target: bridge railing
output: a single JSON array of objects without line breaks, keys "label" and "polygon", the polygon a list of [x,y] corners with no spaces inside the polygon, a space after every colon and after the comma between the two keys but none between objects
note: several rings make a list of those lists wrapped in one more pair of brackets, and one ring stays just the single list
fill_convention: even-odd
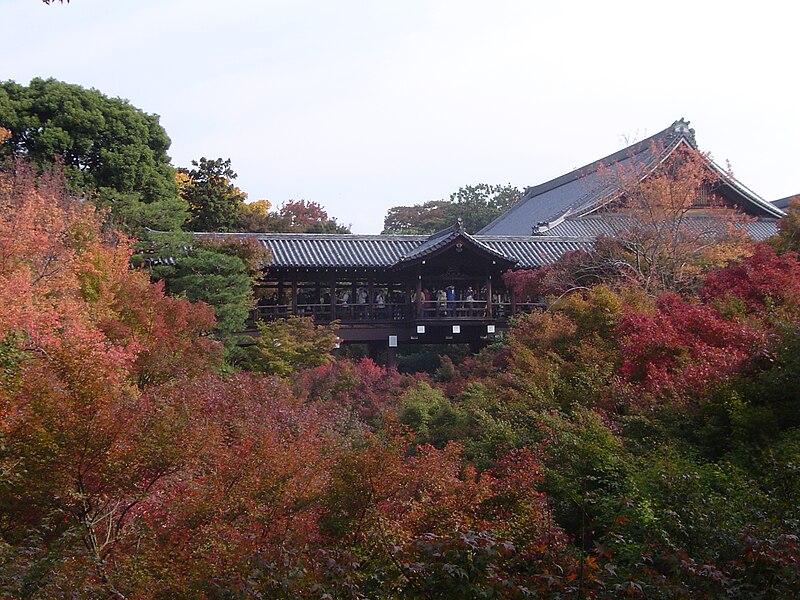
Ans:
[{"label": "bridge railing", "polygon": [[[496,301],[490,304],[484,300],[472,300],[440,301],[432,300],[421,303],[419,316],[417,316],[417,304],[410,302],[388,302],[371,306],[367,304],[336,304],[334,316],[330,303],[297,303],[296,315],[313,317],[316,323],[327,323],[334,319],[344,322],[382,322],[409,321],[418,319],[429,320],[482,320],[489,319],[504,322],[514,314],[531,312],[547,308],[544,302],[525,302],[514,305],[507,301]],[[257,307],[251,314],[251,320],[253,324],[258,320],[268,321],[286,318],[295,313],[291,304],[271,304]]]}]

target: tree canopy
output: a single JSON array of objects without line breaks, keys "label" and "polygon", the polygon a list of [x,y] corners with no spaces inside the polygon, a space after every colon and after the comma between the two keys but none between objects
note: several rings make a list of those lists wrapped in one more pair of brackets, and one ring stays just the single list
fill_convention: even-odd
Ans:
[{"label": "tree canopy", "polygon": [[336,218],[330,217],[319,203],[305,200],[291,200],[281,205],[280,209],[270,214],[269,231],[280,232],[311,233],[350,233],[349,227],[339,223]]},{"label": "tree canopy", "polygon": [[188,203],[191,215],[186,228],[192,231],[201,231],[214,232],[235,230],[239,227],[246,197],[246,195],[231,182],[238,176],[231,168],[231,159],[208,159],[202,157],[197,161],[192,161],[193,169],[179,169],[185,177],[181,186],[181,195]]},{"label": "tree canopy", "polygon": [[34,78],[27,86],[10,81],[0,83],[0,125],[12,132],[9,141],[0,147],[0,155],[23,157],[41,166],[60,161],[65,167],[71,186],[100,204],[110,206],[113,214],[131,231],[144,226],[165,229],[177,229],[186,218],[185,204],[179,199],[174,170],[167,152],[171,143],[157,116],[143,112],[125,100],[108,97],[96,90],[51,79]]},{"label": "tree canopy", "polygon": [[510,185],[492,185],[480,184],[461,187],[446,200],[434,200],[411,206],[399,206],[390,208],[384,221],[384,233],[431,234],[452,225],[460,218],[468,233],[475,233],[507,210],[519,199],[521,191]]},{"label": "tree canopy", "polygon": [[[371,362],[330,355],[336,332],[307,318],[261,325],[262,339],[250,346],[250,373],[219,373],[221,348],[208,334],[240,319],[244,308],[225,288],[245,288],[261,257],[258,247],[220,235],[191,246],[176,238],[167,255],[186,259],[161,265],[165,281],[154,284],[130,264],[131,240],[110,228],[92,204],[68,192],[58,170],[43,171],[19,161],[0,171],[0,547],[0,596],[13,598],[94,597],[121,598],[553,598],[794,598],[800,583],[797,498],[800,493],[800,263],[794,251],[796,222],[789,219],[776,244],[752,244],[722,266],[710,265],[690,287],[675,278],[681,293],[651,285],[648,276],[589,280],[553,300],[546,310],[519,316],[499,342],[458,362],[446,358],[435,374],[406,375]],[[217,323],[209,305],[163,294],[167,286],[188,297],[213,297],[220,307]]]}]

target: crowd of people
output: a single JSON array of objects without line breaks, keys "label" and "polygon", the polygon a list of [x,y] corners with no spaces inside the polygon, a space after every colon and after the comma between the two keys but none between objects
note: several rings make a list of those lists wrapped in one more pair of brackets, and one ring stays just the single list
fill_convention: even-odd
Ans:
[{"label": "crowd of people", "polygon": [[[341,288],[336,296],[337,314],[360,319],[406,318],[411,315],[419,300],[423,318],[444,317],[473,317],[486,316],[488,308],[488,292],[485,286],[478,289],[469,286],[458,288],[453,285],[422,289],[422,298],[418,300],[416,290],[409,294],[396,290],[390,291],[385,288],[374,288],[374,300],[370,304],[370,293],[367,287]],[[329,310],[331,303],[330,289],[319,292],[300,289],[297,294],[297,306],[300,313],[316,314]],[[281,298],[276,290],[269,293],[265,290],[258,298],[260,312],[276,315],[281,312],[289,312],[291,305],[291,294],[284,290]],[[507,291],[499,292],[495,291],[492,295],[493,312],[501,311],[505,312],[510,302]]]}]

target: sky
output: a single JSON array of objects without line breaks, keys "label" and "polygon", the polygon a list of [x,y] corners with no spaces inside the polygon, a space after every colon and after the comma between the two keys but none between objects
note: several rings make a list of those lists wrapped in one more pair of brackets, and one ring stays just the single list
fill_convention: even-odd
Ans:
[{"label": "sky", "polygon": [[126,99],[145,112],[157,114],[173,143],[168,154],[179,168],[201,157],[231,159],[239,187],[253,200],[268,199],[276,207],[289,200],[313,200],[356,233],[379,233],[388,208],[446,198],[462,186],[483,183],[532,187],[664,129],[679,117],[691,121],[700,147],[722,165],[729,161],[737,179],[768,201],[800,193],[800,60],[793,1],[631,1],[439,0],[73,0],[68,4],[47,6],[37,0],[0,0],[4,51],[0,55],[0,79],[26,84],[34,77],[51,77]]}]

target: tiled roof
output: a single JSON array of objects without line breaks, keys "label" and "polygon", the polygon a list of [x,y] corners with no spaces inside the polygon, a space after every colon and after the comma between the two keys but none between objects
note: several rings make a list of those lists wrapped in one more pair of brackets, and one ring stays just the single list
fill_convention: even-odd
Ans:
[{"label": "tiled roof", "polygon": [[[634,157],[644,165],[649,164],[657,159],[660,152],[653,149],[671,150],[683,138],[684,132],[675,131],[680,122],[676,122],[668,128],[644,140],[592,163],[549,181],[526,189],[520,201],[505,213],[477,233],[489,235],[530,235],[533,227],[540,223],[551,222],[583,206],[589,205],[613,192],[613,186],[602,169],[615,165],[624,166]],[[687,126],[686,131],[687,138],[693,143],[693,136]]]},{"label": "tiled roof", "polygon": [[[307,234],[238,234],[234,233],[222,234],[198,233],[199,237],[237,236],[254,238],[271,251],[270,266],[284,268],[390,268],[408,260],[410,256],[419,257],[418,249],[437,247],[441,239],[448,239],[451,234],[430,236],[408,235]],[[530,268],[552,263],[567,251],[579,249],[590,250],[592,239],[564,239],[551,236],[545,239],[528,236],[463,236],[487,252],[520,268]]]},{"label": "tiled roof", "polygon": [[[547,182],[527,189],[517,204],[477,233],[488,235],[530,235],[535,227],[541,224],[550,224],[562,219],[587,213],[614,198],[619,191],[619,185],[606,168],[614,166],[614,171],[631,169],[637,172],[648,172],[677,147],[683,143],[696,149],[694,132],[685,121],[679,120],[661,132],[597,161]],[[779,217],[781,212],[733,178],[710,160],[708,165],[717,172],[720,178],[736,195],[741,203],[753,205],[759,213]]]},{"label": "tiled roof", "polygon": [[[538,232],[535,237],[595,237],[599,235],[614,235],[627,230],[630,226],[631,220],[624,215],[602,214],[604,215],[593,214],[584,217],[570,218],[564,220],[545,231]],[[683,217],[682,226],[688,232],[693,232],[699,234],[717,234],[724,233],[728,226],[728,221],[709,215],[698,215]],[[743,231],[750,237],[756,240],[763,240],[777,234],[777,218],[762,218],[747,222],[733,223],[734,227]]]},{"label": "tiled roof", "polygon": [[463,232],[460,221],[454,225],[431,235],[422,243],[416,246],[400,259],[402,261],[409,261],[429,255],[453,241]]},{"label": "tiled roof", "polygon": [[256,239],[271,252],[271,265],[289,268],[389,268],[428,239],[428,236],[412,235],[371,235],[337,234],[269,233],[250,234],[230,233],[196,233],[201,237],[216,237],[220,236],[249,237]]},{"label": "tiled roof", "polygon": [[489,255],[501,260],[513,263],[517,261],[508,255],[498,252],[488,245],[484,243],[479,239],[466,233],[460,220],[454,225],[432,235],[424,242],[415,248],[400,260],[409,264],[411,262],[433,254],[456,240],[460,238],[465,241],[478,251]]},{"label": "tiled roof", "polygon": [[377,235],[365,236],[361,235],[335,234],[324,235],[310,234],[265,234],[259,238],[260,242],[272,252],[272,264],[276,266],[291,267],[328,268],[332,267],[349,268],[388,268],[396,263],[425,240],[425,236]]},{"label": "tiled roof", "polygon": [[474,236],[496,252],[516,259],[516,268],[532,268],[552,264],[567,252],[578,250],[590,251],[594,240],[587,238],[561,238],[557,237],[539,238],[528,236],[479,236]]},{"label": "tiled roof", "polygon": [[789,203],[794,199],[800,199],[800,194],[796,194],[791,196],[790,196],[773,201],[772,204],[778,208],[785,211],[789,208]]}]

